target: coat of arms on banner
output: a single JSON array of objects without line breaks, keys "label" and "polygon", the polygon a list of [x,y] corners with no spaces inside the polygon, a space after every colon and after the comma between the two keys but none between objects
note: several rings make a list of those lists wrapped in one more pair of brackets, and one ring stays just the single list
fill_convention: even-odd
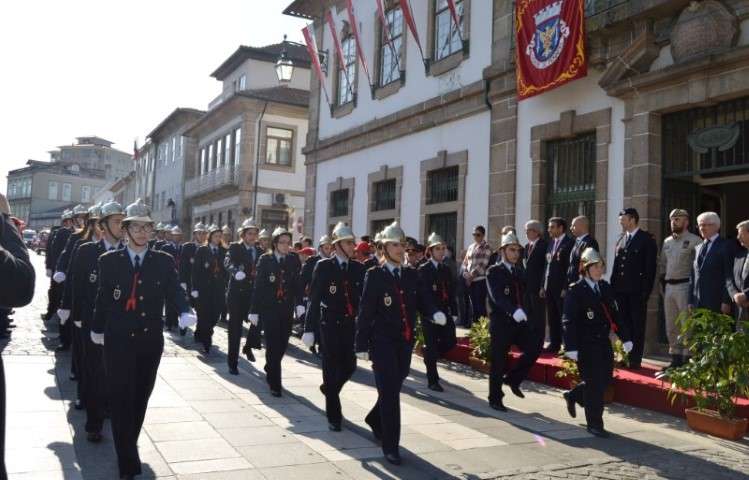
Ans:
[{"label": "coat of arms on banner", "polygon": [[570,30],[567,24],[560,16],[562,5],[564,0],[559,0],[541,10],[534,15],[535,27],[535,32],[531,40],[526,49],[526,53],[535,67],[539,69],[545,69],[557,61],[563,50],[566,40],[570,34]]}]

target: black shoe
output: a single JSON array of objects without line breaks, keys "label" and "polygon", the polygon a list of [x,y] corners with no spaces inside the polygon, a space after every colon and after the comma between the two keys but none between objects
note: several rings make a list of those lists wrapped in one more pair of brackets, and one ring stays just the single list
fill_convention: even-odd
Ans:
[{"label": "black shoe", "polygon": [[340,423],[329,422],[328,427],[330,431],[339,432],[342,430],[341,425]]},{"label": "black shoe", "polygon": [[525,396],[521,389],[520,390],[519,385],[511,384],[508,378],[504,378],[503,381],[504,384],[509,386],[511,390],[514,395],[520,398],[525,398]]},{"label": "black shoe", "polygon": [[210,354],[211,345],[208,345],[204,344],[203,347],[203,353],[206,354]]},{"label": "black shoe", "polygon": [[609,438],[610,436],[609,432],[608,432],[603,428],[594,427],[588,426],[587,431],[593,435],[600,438]]},{"label": "black shoe", "polygon": [[326,387],[324,383],[319,386],[319,389],[324,396],[326,395]]},{"label": "black shoe", "polygon": [[500,399],[496,401],[490,401],[489,406],[493,409],[502,412],[506,412],[508,411],[506,407],[504,405],[502,399]]},{"label": "black shoe", "polygon": [[429,385],[428,386],[429,389],[436,392],[444,392],[444,388],[437,382]]},{"label": "black shoe", "polygon": [[572,418],[576,418],[576,405],[575,401],[571,398],[570,392],[564,392],[563,395],[564,399],[566,403],[567,410],[569,414]]},{"label": "black shoe", "polygon": [[385,459],[390,463],[394,465],[401,465],[402,461],[400,455],[397,453],[388,453],[386,454],[385,455]]},{"label": "black shoe", "polygon": [[253,362],[256,360],[251,348],[245,346],[244,353],[248,361]]},{"label": "black shoe", "polygon": [[84,407],[80,399],[76,399],[74,403],[74,408],[77,410],[82,410]]},{"label": "black shoe", "polygon": [[237,367],[236,366],[234,367],[229,367],[229,373],[232,375],[239,375],[239,372]]},{"label": "black shoe", "polygon": [[271,392],[270,392],[273,397],[282,397],[282,393],[281,390],[277,390],[271,389]]},{"label": "black shoe", "polygon": [[374,426],[365,419],[365,421],[371,430],[375,439],[378,444],[381,444],[381,433],[379,429]]},{"label": "black shoe", "polygon": [[54,350],[57,352],[64,352],[69,350],[70,349],[70,345],[68,344],[61,344]]},{"label": "black shoe", "polygon": [[102,440],[102,434],[99,432],[88,432],[87,435],[87,441],[91,442],[92,443],[100,443]]},{"label": "black shoe", "polygon": [[560,349],[560,346],[549,345],[549,346],[543,349],[543,352],[547,353],[558,354]]}]

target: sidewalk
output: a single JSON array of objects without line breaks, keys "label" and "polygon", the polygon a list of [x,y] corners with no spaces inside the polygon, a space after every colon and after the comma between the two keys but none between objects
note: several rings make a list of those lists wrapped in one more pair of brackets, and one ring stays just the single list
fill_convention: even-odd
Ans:
[{"label": "sidewalk", "polygon": [[[294,339],[283,365],[285,396],[272,398],[264,381],[262,351],[254,365],[242,359],[239,376],[228,375],[226,364],[226,330],[218,327],[214,341],[217,348],[205,359],[192,345],[192,339],[169,335],[140,443],[145,478],[172,479],[366,479],[383,478],[430,479],[549,478],[624,479],[734,479],[749,478],[749,444],[726,442],[689,432],[681,419],[618,405],[608,407],[605,419],[607,428],[617,435],[603,441],[585,432],[582,409],[575,420],[568,417],[559,390],[536,384],[525,384],[526,400],[507,394],[508,413],[495,412],[487,406],[487,378],[457,363],[439,366],[446,392],[437,394],[426,389],[423,362],[415,355],[402,397],[402,451],[405,463],[399,468],[386,464],[363,419],[376,397],[370,365],[360,362],[358,371],[343,391],[344,432],[328,432],[323,397],[318,388],[322,378],[317,360]],[[46,277],[41,277],[34,304],[16,312],[17,332],[4,353],[8,386],[7,464],[12,479],[80,479],[93,480],[117,478],[115,456],[107,422],[102,444],[89,445],[83,432],[84,413],[70,408],[76,385],[68,380],[69,354],[56,358],[43,346],[39,314],[46,302]]]}]

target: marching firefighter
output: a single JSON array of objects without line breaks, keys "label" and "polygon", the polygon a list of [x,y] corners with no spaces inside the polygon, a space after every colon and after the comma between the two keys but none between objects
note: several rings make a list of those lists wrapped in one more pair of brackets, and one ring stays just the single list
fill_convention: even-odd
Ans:
[{"label": "marching firefighter", "polygon": [[304,314],[305,308],[301,305],[302,297],[300,289],[299,274],[301,266],[298,257],[290,252],[292,234],[282,227],[276,227],[271,238],[272,251],[263,254],[258,261],[256,277],[248,319],[256,328],[261,322],[265,338],[266,360],[265,369],[267,382],[273,396],[278,397],[282,396],[282,385],[281,362],[286,350],[291,333],[294,315],[299,316]]},{"label": "marching firefighter", "polygon": [[351,228],[343,223],[338,223],[332,233],[332,244],[335,250],[331,258],[323,258],[317,262],[313,272],[309,296],[309,308],[306,315],[303,341],[309,348],[314,345],[318,335],[322,350],[323,383],[320,388],[326,399],[326,411],[330,431],[341,431],[342,415],[339,394],[344,385],[352,376],[356,368],[356,359],[354,347],[356,327],[355,323],[363,284],[365,270],[362,264],[353,260],[355,245],[355,237]]},{"label": "marching firefighter", "polygon": [[55,313],[60,303],[62,291],[62,286],[52,278],[57,262],[68,237],[73,232],[73,227],[72,210],[65,210],[61,216],[61,225],[50,232],[45,253],[45,265],[47,277],[50,278],[50,286],[48,290],[48,304],[47,311],[43,318],[45,321],[49,321]]},{"label": "marching firefighter", "polygon": [[195,253],[192,275],[192,286],[191,297],[197,300],[198,323],[195,332],[195,340],[202,343],[204,353],[209,354],[212,343],[213,331],[225,306],[226,271],[224,267],[224,259],[226,251],[222,244],[222,229],[212,224],[208,229],[208,244],[199,247]]},{"label": "marching firefighter", "polygon": [[[205,244],[207,235],[207,227],[202,223],[198,221],[193,228],[193,233],[192,240],[182,245],[180,257],[179,274],[180,283],[185,292],[192,292],[192,272],[195,260],[194,259],[198,247]],[[192,306],[195,307],[196,305],[195,299],[191,297],[189,299]],[[182,328],[179,333],[184,336],[186,332]]]},{"label": "marching firefighter", "polygon": [[387,461],[397,466],[402,462],[399,451],[400,429],[400,392],[403,382],[408,375],[414,341],[414,331],[417,313],[439,325],[446,325],[447,320],[444,314],[436,309],[431,297],[421,283],[417,273],[413,268],[403,266],[406,236],[396,221],[382,231],[380,238],[384,259],[384,265],[367,270],[357,321],[356,343],[356,356],[363,360],[371,359],[378,393],[377,401],[365,419],[377,439],[381,441],[383,452]]},{"label": "marching firefighter", "polygon": [[[238,230],[239,240],[230,245],[224,261],[224,265],[229,276],[229,284],[227,296],[227,302],[229,313],[228,340],[228,355],[227,359],[229,372],[234,375],[238,374],[238,365],[239,347],[241,342],[242,324],[247,318],[249,311],[256,271],[256,265],[261,253],[256,247],[257,234],[259,230],[253,219],[249,218],[243,222]],[[249,347],[249,354],[254,362],[254,355]]]},{"label": "marching firefighter", "polygon": [[271,241],[271,234],[265,229],[261,229],[258,235],[258,246],[263,253],[267,252],[271,247],[270,243]]},{"label": "marching firefighter", "polygon": [[[179,240],[182,235],[181,229],[177,226],[172,227],[166,226],[165,231],[165,243],[161,246],[160,250],[171,255],[174,260],[177,271],[180,272],[181,255],[181,250],[182,246]],[[171,331],[177,327],[177,312],[171,307],[167,305],[165,313],[165,331]]]},{"label": "marching firefighter", "polygon": [[87,414],[85,428],[88,441],[98,443],[102,438],[101,432],[105,414],[106,395],[102,346],[92,342],[90,334],[92,326],[96,296],[99,284],[99,257],[106,252],[122,248],[122,235],[121,224],[125,215],[121,205],[115,201],[102,206],[98,221],[100,229],[100,239],[82,244],[77,250],[69,279],[72,285],[73,309],[79,322],[80,342],[82,353],[80,362],[81,382],[83,386],[82,398]]},{"label": "marching firefighter", "polygon": [[612,379],[613,367],[613,348],[609,337],[612,329],[622,341],[625,352],[629,353],[633,348],[627,324],[619,320],[619,313],[613,289],[602,277],[605,272],[605,265],[599,253],[594,248],[586,248],[581,257],[580,266],[582,278],[572,285],[565,297],[563,321],[564,329],[565,356],[577,362],[582,381],[573,389],[563,394],[569,414],[574,418],[576,414],[576,404],[584,406],[588,432],[598,437],[609,437],[603,422],[604,392]]},{"label": "marching firefighter", "polygon": [[137,446],[138,437],[144,420],[149,398],[154,386],[164,344],[162,314],[165,302],[173,304],[180,314],[179,326],[187,326],[195,321],[179,283],[173,260],[168,254],[148,248],[148,238],[153,226],[147,206],[140,200],[128,206],[122,224],[128,240],[126,248],[106,253],[99,258],[99,284],[90,339],[103,348],[111,415],[112,430],[121,478],[130,479],[142,472]]},{"label": "marching firefighter", "polygon": [[[314,268],[318,261],[322,259],[330,258],[334,250],[330,237],[324,234],[320,239],[318,246],[318,254],[310,257],[303,263],[300,279],[302,283],[302,290],[304,293],[304,304],[307,305],[309,296]],[[313,325],[314,341],[309,348],[315,354],[317,354],[317,345],[320,340],[319,324]]]},{"label": "marching firefighter", "polygon": [[[499,411],[507,411],[503,401],[502,383],[507,384],[516,396],[524,398],[520,385],[538,356],[537,339],[535,331],[528,323],[527,308],[525,304],[526,276],[521,260],[523,249],[515,234],[511,232],[502,237],[500,245],[500,256],[497,263],[489,268],[487,275],[487,287],[490,307],[491,365],[489,384],[489,399],[490,407]],[[505,375],[507,355],[512,345],[519,346],[523,354],[515,366]]]},{"label": "marching firefighter", "polygon": [[455,292],[455,282],[449,268],[442,263],[445,257],[447,246],[438,234],[432,233],[428,238],[426,249],[431,257],[418,268],[419,275],[424,286],[431,293],[433,302],[437,309],[447,314],[447,325],[438,325],[430,321],[422,321],[422,327],[425,341],[424,350],[424,361],[427,372],[428,389],[439,392],[445,391],[439,383],[439,377],[437,369],[437,359],[443,356],[457,344],[455,320],[457,316],[457,304]]}]

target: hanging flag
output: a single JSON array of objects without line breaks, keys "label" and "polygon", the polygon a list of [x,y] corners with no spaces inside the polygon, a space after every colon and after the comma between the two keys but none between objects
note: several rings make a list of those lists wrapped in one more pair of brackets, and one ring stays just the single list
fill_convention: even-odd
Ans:
[{"label": "hanging flag", "polygon": [[326,21],[331,34],[339,65],[339,68],[344,69],[346,64],[344,55],[341,44],[338,38],[334,21],[332,16],[331,11],[327,11],[326,16]]},{"label": "hanging flag", "polygon": [[462,31],[461,26],[460,19],[458,15],[455,0],[447,0],[447,4],[454,24],[461,42],[463,41]]},{"label": "hanging flag", "polygon": [[516,76],[518,96],[520,100],[542,93],[587,75],[587,57],[585,47],[584,20],[584,0],[516,0],[516,65]]},{"label": "hanging flag", "polygon": [[328,105],[330,108],[330,98],[328,94],[321,66],[318,52],[313,31],[310,24],[302,29],[302,31],[306,44],[307,50],[317,75]]},{"label": "hanging flag", "polygon": [[382,26],[382,30],[384,38],[390,49],[392,55],[395,60],[398,67],[399,71],[401,71],[400,64],[400,56],[399,52],[396,52],[392,37],[387,19],[386,19],[382,2],[384,0],[375,0],[377,8],[379,18]]},{"label": "hanging flag", "polygon": [[416,42],[420,52],[422,59],[426,64],[427,60],[424,55],[423,51],[414,19],[410,5],[408,0],[400,0],[400,4],[403,16]]},{"label": "hanging flag", "polygon": [[371,79],[362,47],[359,34],[356,20],[353,9],[352,0],[347,0],[347,12],[352,33],[355,39],[357,54],[368,81],[371,90],[374,91],[374,86]]}]

